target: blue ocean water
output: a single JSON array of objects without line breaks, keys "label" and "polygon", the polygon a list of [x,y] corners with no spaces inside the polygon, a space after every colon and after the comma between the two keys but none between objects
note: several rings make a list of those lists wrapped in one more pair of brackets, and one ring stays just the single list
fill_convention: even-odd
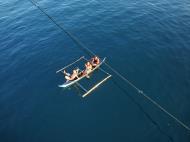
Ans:
[{"label": "blue ocean water", "polygon": [[[63,82],[63,77],[54,73],[60,68],[71,62],[81,56],[88,56],[75,43],[42,13],[27,0],[8,0],[6,1],[0,1],[0,110],[0,142],[32,142],[41,141],[74,142],[78,141],[89,142],[124,142],[128,141],[135,142],[158,142],[162,141],[185,142],[190,142],[190,133],[182,127],[167,115],[162,112],[120,79],[112,72],[106,68],[114,77],[100,87],[88,97],[84,99],[80,98],[75,90],[62,90],[56,86]],[[145,92],[153,99],[190,127],[190,57],[190,0],[142,0],[138,1],[122,0],[104,0],[100,1],[94,0],[59,0],[55,1],[47,0],[37,0],[38,4],[61,25],[75,36],[91,50],[102,57],[107,57],[107,61],[122,74]]]}]

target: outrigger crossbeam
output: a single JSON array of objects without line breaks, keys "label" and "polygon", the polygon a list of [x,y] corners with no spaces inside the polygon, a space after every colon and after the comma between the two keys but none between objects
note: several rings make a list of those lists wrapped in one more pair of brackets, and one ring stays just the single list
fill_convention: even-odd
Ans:
[{"label": "outrigger crossbeam", "polygon": [[62,68],[55,72],[57,73],[61,72],[65,69],[73,65],[79,61],[85,58],[84,57],[83,55],[82,57],[81,57],[75,61],[70,64],[65,66],[65,67]]},{"label": "outrigger crossbeam", "polygon": [[83,98],[87,96],[88,95],[98,87],[108,79],[112,76],[110,75],[108,76],[102,80],[90,89],[91,90],[86,91],[86,93],[82,95]]},{"label": "outrigger crossbeam", "polygon": [[88,90],[84,88],[81,84],[77,82],[76,85],[85,92],[88,92]]}]

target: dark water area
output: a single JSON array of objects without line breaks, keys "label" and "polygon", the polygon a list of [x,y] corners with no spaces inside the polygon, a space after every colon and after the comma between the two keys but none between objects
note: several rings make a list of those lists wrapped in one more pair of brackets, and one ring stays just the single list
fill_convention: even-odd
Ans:
[{"label": "dark water area", "polygon": [[[1,0],[0,3],[0,142],[32,142],[36,141],[57,142],[130,142],[190,142],[190,132],[185,129],[175,121],[152,104],[107,68],[103,66],[104,69],[111,73],[114,76],[86,98],[82,99],[74,89],[64,90],[57,86],[63,82],[63,76],[54,73],[59,69],[73,61],[81,56],[89,56],[80,48],[64,33],[42,13],[27,0],[9,0],[5,1]],[[107,57],[108,63],[131,81],[142,90],[150,97],[183,122],[190,127],[190,33],[190,0],[142,0],[138,1],[126,0],[104,0],[100,1],[94,0],[59,0],[55,1],[45,0],[37,0],[38,4],[61,25],[62,25],[82,42],[87,47],[101,57]],[[94,74],[99,76],[98,71]]]}]

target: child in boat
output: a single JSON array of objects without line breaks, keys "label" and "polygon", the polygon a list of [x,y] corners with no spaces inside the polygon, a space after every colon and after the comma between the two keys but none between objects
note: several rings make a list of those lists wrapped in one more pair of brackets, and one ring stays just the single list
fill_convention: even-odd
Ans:
[{"label": "child in boat", "polygon": [[68,74],[64,69],[65,78],[67,81],[71,81],[77,79],[78,77],[78,73],[79,69],[74,69],[76,70],[73,70],[72,76],[69,72]]},{"label": "child in boat", "polygon": [[91,61],[92,67],[95,68],[99,63],[100,65],[100,58],[99,60],[98,56],[96,56],[92,58]]}]

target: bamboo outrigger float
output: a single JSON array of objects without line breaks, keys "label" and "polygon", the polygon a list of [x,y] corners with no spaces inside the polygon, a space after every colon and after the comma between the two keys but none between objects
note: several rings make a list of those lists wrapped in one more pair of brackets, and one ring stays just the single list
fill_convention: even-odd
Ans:
[{"label": "bamboo outrigger float", "polygon": [[[88,73],[76,79],[71,81],[67,81],[61,85],[58,85],[58,87],[67,88],[73,85],[75,85],[79,87],[79,88],[85,92],[82,96],[83,98],[87,96],[88,95],[102,84],[111,77],[111,75],[99,67],[105,62],[106,58],[103,58],[103,60],[100,60],[100,63]],[[94,71],[98,69],[98,68],[109,76],[106,77],[96,84],[91,88],[88,90],[84,88],[86,87],[84,87],[78,82],[81,80],[88,76],[88,75],[93,73]],[[59,72],[65,73],[62,71],[69,67],[82,60],[89,61],[83,56],[81,57],[70,64],[64,67],[57,71],[55,72],[57,73],[61,73]]]}]

